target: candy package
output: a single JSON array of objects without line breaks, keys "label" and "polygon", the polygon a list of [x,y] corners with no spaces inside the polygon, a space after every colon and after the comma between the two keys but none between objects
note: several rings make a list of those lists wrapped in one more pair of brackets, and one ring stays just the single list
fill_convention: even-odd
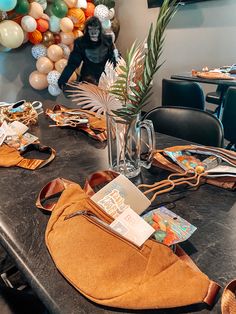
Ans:
[{"label": "candy package", "polygon": [[177,215],[173,212],[169,210],[165,207],[160,207],[149,212],[143,216],[143,219],[151,225],[155,230],[153,237],[158,241],[170,246],[174,244],[182,242],[186,240],[194,233],[197,228],[184,219]]}]

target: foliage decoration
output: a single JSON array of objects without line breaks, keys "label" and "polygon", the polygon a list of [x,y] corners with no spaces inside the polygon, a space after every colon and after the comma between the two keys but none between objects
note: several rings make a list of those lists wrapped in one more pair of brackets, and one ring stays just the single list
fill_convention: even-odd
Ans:
[{"label": "foliage decoration", "polygon": [[[113,113],[127,120],[131,120],[132,116],[140,112],[147,103],[151,95],[151,83],[154,75],[160,68],[164,62],[159,63],[160,56],[162,56],[164,40],[164,32],[168,24],[177,10],[176,0],[164,0],[163,4],[161,8],[154,29],[151,23],[147,40],[147,49],[143,60],[142,55],[145,49],[143,45],[138,45],[134,43],[126,55],[126,65],[121,67],[123,73],[119,74],[117,80],[110,89],[110,93],[114,94],[122,103],[122,108],[116,109]],[[143,72],[140,80],[140,69],[143,69]]]}]

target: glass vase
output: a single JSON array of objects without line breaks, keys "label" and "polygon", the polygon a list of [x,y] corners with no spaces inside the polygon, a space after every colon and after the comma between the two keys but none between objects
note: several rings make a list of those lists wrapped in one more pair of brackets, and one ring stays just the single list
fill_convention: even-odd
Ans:
[{"label": "glass vase", "polygon": [[[109,165],[110,169],[123,174],[124,175],[129,178],[135,177],[139,174],[141,170],[141,166],[148,168],[151,166],[152,153],[154,149],[154,130],[153,126],[152,121],[148,120],[141,121],[140,114],[134,115],[131,119],[127,120],[113,114],[107,113],[108,152],[109,161]],[[141,146],[143,146],[143,142],[148,148],[148,152],[146,155],[147,157],[145,161],[141,160]],[[143,131],[141,137],[141,129],[145,127],[147,134],[147,141],[143,139]]]}]

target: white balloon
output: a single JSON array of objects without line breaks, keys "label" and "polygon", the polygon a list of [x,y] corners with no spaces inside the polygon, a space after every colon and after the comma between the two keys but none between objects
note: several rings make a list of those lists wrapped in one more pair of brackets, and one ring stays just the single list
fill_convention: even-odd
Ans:
[{"label": "white balloon", "polygon": [[62,48],[64,55],[65,58],[69,58],[70,52],[71,52],[69,47],[66,45],[62,43],[58,44],[58,46],[60,46]]},{"label": "white balloon", "polygon": [[111,27],[111,21],[109,20],[104,20],[102,23],[102,24],[103,29],[107,30],[105,29],[110,29]]},{"label": "white balloon", "polygon": [[108,19],[109,19],[109,12],[110,14],[108,7],[104,5],[100,4],[96,6],[94,12],[94,16],[95,16],[102,22]]},{"label": "white balloon", "polygon": [[36,20],[32,17],[28,15],[24,16],[21,20],[21,25],[24,31],[29,32],[34,32],[36,30],[37,26]]},{"label": "white balloon", "polygon": [[5,20],[0,23],[0,44],[5,47],[10,48],[17,48],[21,46],[23,42],[24,38],[24,33],[20,25],[13,21],[9,20]]},{"label": "white balloon", "polygon": [[32,56],[36,59],[40,59],[38,58],[43,57],[47,56],[47,49],[44,45],[40,44],[36,44],[38,45],[34,45],[31,50]]},{"label": "white balloon", "polygon": [[85,0],[77,0],[76,8],[77,6],[77,8],[81,8],[86,9],[87,7],[87,1]]},{"label": "white balloon", "polygon": [[49,72],[47,76],[47,80],[49,85],[57,85],[59,77],[60,77],[61,73],[57,72],[59,71],[53,70]]},{"label": "white balloon", "polygon": [[60,95],[61,91],[61,90],[57,84],[50,84],[48,87],[48,91],[52,96],[56,96]]},{"label": "white balloon", "polygon": [[34,1],[38,3],[42,6],[43,10],[46,10],[47,6],[47,0],[36,0]]}]

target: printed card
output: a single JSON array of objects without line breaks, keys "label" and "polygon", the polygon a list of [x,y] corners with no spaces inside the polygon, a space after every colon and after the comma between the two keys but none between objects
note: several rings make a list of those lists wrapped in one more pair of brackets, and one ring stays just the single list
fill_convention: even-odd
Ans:
[{"label": "printed card", "polygon": [[28,133],[25,133],[22,137],[20,141],[20,150],[24,150],[27,146],[33,143],[38,140],[38,137],[35,136],[30,133],[26,132]]},{"label": "printed card", "polygon": [[0,147],[2,145],[6,137],[6,134],[4,129],[2,128],[0,128]]},{"label": "printed card", "polygon": [[13,121],[9,126],[14,133],[19,136],[23,135],[29,128],[25,125],[22,123],[18,121]]},{"label": "printed card", "polygon": [[114,218],[116,218],[127,209],[131,208],[138,214],[140,214],[149,207],[151,203],[149,199],[128,179],[124,175],[120,175],[113,180],[91,197],[91,199],[107,212],[110,215]]},{"label": "printed card", "polygon": [[155,229],[152,227],[142,218],[130,208],[126,208],[110,225],[111,228],[115,231],[135,244],[135,245],[140,246],[155,232]]}]

